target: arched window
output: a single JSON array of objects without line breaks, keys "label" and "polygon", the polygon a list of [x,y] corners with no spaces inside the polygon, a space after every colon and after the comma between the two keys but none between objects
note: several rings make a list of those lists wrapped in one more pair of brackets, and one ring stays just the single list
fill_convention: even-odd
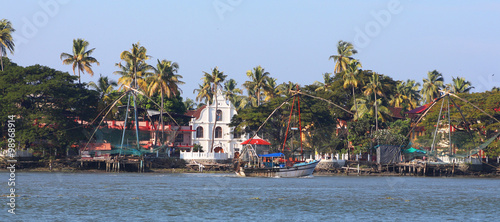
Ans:
[{"label": "arched window", "polygon": [[199,126],[198,126],[196,130],[196,138],[203,138],[203,127]]},{"label": "arched window", "polygon": [[221,110],[217,110],[216,113],[216,117],[217,121],[222,121],[222,111]]},{"label": "arched window", "polygon": [[216,127],[215,132],[215,138],[222,138],[222,128],[220,127]]}]

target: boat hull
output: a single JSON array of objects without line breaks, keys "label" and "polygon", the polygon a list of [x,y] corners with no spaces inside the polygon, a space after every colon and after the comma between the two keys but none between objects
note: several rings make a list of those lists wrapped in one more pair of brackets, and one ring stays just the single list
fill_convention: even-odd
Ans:
[{"label": "boat hull", "polygon": [[304,164],[296,166],[280,168],[241,168],[237,175],[241,176],[250,177],[278,177],[287,178],[300,177],[309,176],[313,173],[315,168],[320,161],[316,160],[309,163]]}]

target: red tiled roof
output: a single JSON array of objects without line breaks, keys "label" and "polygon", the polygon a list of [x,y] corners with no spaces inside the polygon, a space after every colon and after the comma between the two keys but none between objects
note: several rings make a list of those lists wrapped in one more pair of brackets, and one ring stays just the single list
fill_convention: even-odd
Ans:
[{"label": "red tiled roof", "polygon": [[422,106],[416,108],[405,113],[410,114],[419,114],[425,111],[432,103],[433,102],[426,104]]},{"label": "red tiled roof", "polygon": [[195,110],[190,110],[185,113],[185,115],[189,116],[193,116],[196,120],[197,119],[200,117],[201,111],[207,106],[205,105],[204,105],[199,108]]},{"label": "red tiled roof", "polygon": [[402,108],[394,107],[388,107],[388,108],[391,113],[393,118],[401,119],[405,119],[404,118],[401,114],[401,112]]}]

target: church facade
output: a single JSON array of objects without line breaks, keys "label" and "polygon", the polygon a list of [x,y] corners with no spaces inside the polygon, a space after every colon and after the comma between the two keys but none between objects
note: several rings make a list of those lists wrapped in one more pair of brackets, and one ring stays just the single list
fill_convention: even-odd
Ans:
[{"label": "church facade", "polygon": [[[199,151],[185,152],[181,153],[181,158],[186,159],[231,159],[241,151],[242,147],[241,143],[246,140],[244,135],[235,134],[232,127],[229,127],[232,117],[238,113],[230,101],[225,99],[220,90],[217,94],[217,108],[215,102],[215,101],[211,104],[200,107],[196,110],[190,111],[186,114],[193,117],[190,123],[190,125],[194,131],[192,136],[193,144],[201,145],[202,149]],[[212,148],[212,135],[214,135],[214,142]],[[218,122],[215,124],[215,119]]]}]

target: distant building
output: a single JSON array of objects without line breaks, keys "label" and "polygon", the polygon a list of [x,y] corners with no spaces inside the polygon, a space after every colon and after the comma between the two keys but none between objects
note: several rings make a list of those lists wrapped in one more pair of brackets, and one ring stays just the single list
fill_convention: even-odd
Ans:
[{"label": "distant building", "polygon": [[[181,152],[181,158],[186,159],[223,159],[234,158],[234,156],[239,154],[243,146],[240,144],[247,139],[244,135],[234,133],[233,128],[229,126],[232,117],[238,113],[230,101],[226,100],[220,90],[217,94],[218,105],[216,110],[215,98],[213,104],[203,106],[194,111],[189,111],[184,115],[189,115],[193,117],[190,122],[190,125],[194,131],[192,136],[193,140],[193,145],[197,144],[202,146],[202,152]],[[215,131],[214,144],[212,150],[212,137],[213,129],[216,118],[217,120]]]},{"label": "distant building", "polygon": [[[165,151],[169,156],[176,150],[191,150],[193,146],[191,137],[194,130],[189,126],[176,126],[172,121],[164,121],[163,131],[160,122],[160,116],[159,111],[153,110],[142,110],[148,112],[149,120],[145,120],[144,116],[138,117],[139,146],[143,149],[153,152],[155,148],[162,147],[166,147]],[[90,159],[109,158],[111,154],[115,155],[119,153],[127,154],[131,153],[121,150],[122,134],[124,128],[128,131],[134,132],[123,140],[125,149],[131,148],[136,149],[135,131],[136,125],[133,120],[128,120],[126,128],[125,121],[105,120],[100,125],[99,130],[95,132],[93,143],[83,143],[78,146],[80,150],[80,154],[82,158]],[[170,116],[181,118],[190,118],[190,116],[180,115],[181,114],[170,113]],[[161,143],[161,133],[165,132],[165,142]],[[133,135],[132,140],[129,136]],[[83,124],[89,124],[85,122]],[[134,155],[139,154],[133,153]]]}]

